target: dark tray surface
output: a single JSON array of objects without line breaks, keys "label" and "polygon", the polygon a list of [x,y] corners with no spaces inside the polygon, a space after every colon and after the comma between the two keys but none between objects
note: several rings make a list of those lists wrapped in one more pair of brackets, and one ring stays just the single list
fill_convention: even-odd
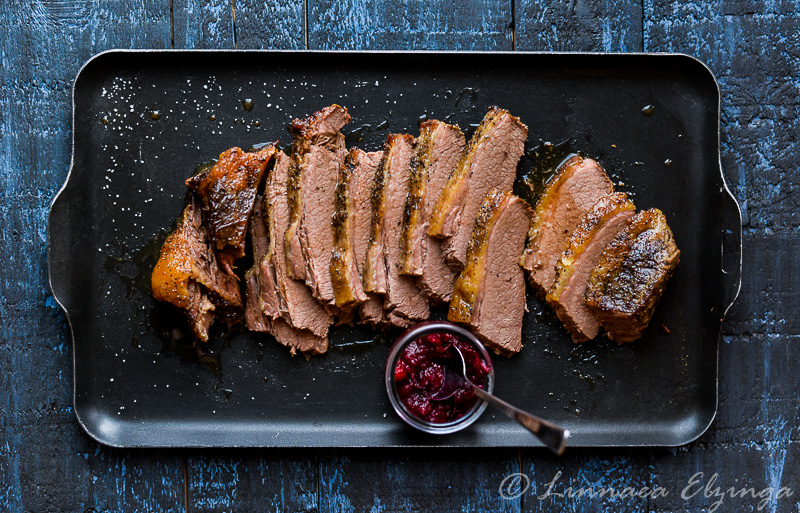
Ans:
[{"label": "dark tray surface", "polygon": [[[524,327],[525,350],[510,360],[495,358],[498,395],[572,430],[572,445],[678,445],[696,438],[707,428],[716,413],[717,343],[722,316],[739,291],[740,225],[738,210],[721,177],[719,158],[719,93],[712,74],[699,62],[681,55],[496,54],[225,52],[133,52],[102,53],[82,69],[74,88],[74,154],[70,178],[53,205],[50,221],[50,274],[54,294],[68,312],[75,344],[75,409],[86,431],[105,444],[127,446],[452,446],[537,445],[532,435],[490,410],[470,430],[440,439],[421,435],[404,426],[391,410],[381,380],[387,344],[373,343],[374,333],[345,328],[333,332],[331,353],[311,361],[291,357],[267,336],[217,331],[211,346],[218,352],[221,374],[184,362],[165,349],[158,331],[166,328],[168,311],[151,299],[147,282],[161,242],[182,208],[187,175],[225,149],[279,139],[285,146],[290,140],[286,123],[334,102],[347,106],[353,117],[347,143],[377,149],[388,132],[415,131],[422,115],[459,123],[466,131],[479,122],[489,104],[502,105],[528,124],[531,150],[540,139],[568,144],[599,159],[641,209],[657,207],[666,213],[683,255],[644,339],[622,348],[604,339],[576,347],[548,309],[531,297]],[[251,112],[243,109],[244,99],[254,100]],[[642,115],[645,105],[654,105],[653,115]],[[521,172],[532,166],[526,158]]]}]

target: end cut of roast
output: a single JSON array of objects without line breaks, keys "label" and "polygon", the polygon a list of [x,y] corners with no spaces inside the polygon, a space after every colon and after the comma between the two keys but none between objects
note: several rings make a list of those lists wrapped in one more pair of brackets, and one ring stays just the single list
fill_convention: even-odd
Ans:
[{"label": "end cut of roast", "polygon": [[555,267],[555,280],[546,297],[548,303],[553,307],[575,342],[583,342],[596,338],[600,325],[593,312],[586,306],[584,299],[591,272],[600,258],[609,242],[624,228],[635,213],[635,207],[623,192],[601,198],[583,218],[568,239],[566,247]]},{"label": "end cut of roast", "polygon": [[526,302],[525,281],[522,268],[518,264],[523,250],[532,212],[524,201],[510,193],[495,189],[488,194],[479,211],[469,242],[465,267],[456,282],[448,314],[448,320],[466,324],[486,346],[503,355],[510,356],[520,351],[522,347],[522,325]]},{"label": "end cut of roast", "polygon": [[586,303],[592,310],[611,339],[622,343],[637,340],[651,320],[655,307],[663,292],[666,284],[679,262],[680,254],[664,215],[658,208],[636,213],[629,223],[609,244],[591,273],[588,289],[586,293]]},{"label": "end cut of roast", "polygon": [[534,216],[530,228],[527,247],[521,261],[524,268],[528,271],[530,282],[542,296],[549,291],[555,280],[555,267],[565,248],[569,238],[581,220],[601,198],[610,195],[614,192],[613,185],[604,171],[595,160],[577,155],[572,155],[563,162],[548,183],[534,210]]},{"label": "end cut of roast", "polygon": [[318,300],[327,305],[334,305],[335,298],[330,269],[330,262],[335,243],[331,224],[335,206],[336,187],[346,153],[344,136],[340,132],[341,128],[351,120],[346,109],[338,105],[332,105],[302,120],[297,119],[292,122],[293,141],[291,161],[289,170],[288,199],[290,217],[284,240],[289,274],[292,278],[304,280]]},{"label": "end cut of roast", "polygon": [[467,247],[475,220],[485,196],[494,188],[511,192],[517,173],[518,163],[523,153],[528,129],[517,117],[498,107],[492,107],[481,122],[447,181],[435,205],[428,229],[430,235],[443,239],[442,250],[448,264],[459,272],[465,266]]},{"label": "end cut of roast", "polygon": [[254,152],[246,152],[236,147],[223,152],[214,166],[186,180],[186,185],[195,192],[202,201],[205,219],[211,241],[218,254],[221,266],[229,274],[233,275],[233,262],[244,256],[247,228],[256,198],[257,190],[265,170],[277,150],[277,142],[267,145]]},{"label": "end cut of roast", "polygon": [[171,303],[186,312],[191,327],[196,337],[205,342],[208,342],[208,331],[216,316],[228,322],[234,322],[241,318],[242,301],[235,277],[222,271],[204,226],[202,212],[198,202],[193,195],[181,216],[175,230],[166,238],[151,277],[151,289],[155,299]]},{"label": "end cut of roast", "polygon": [[401,273],[418,277],[417,284],[429,300],[438,303],[446,303],[450,300],[455,279],[457,274],[445,262],[441,247],[441,240],[428,235],[429,222],[437,200],[463,152],[465,145],[465,136],[458,126],[450,125],[437,120],[429,120],[422,123],[411,162],[411,175],[409,195],[406,203],[402,236],[402,258]]}]

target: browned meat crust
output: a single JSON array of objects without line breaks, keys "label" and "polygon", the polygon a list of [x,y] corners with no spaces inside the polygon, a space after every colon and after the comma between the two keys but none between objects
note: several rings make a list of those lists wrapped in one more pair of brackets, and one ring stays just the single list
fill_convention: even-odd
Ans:
[{"label": "browned meat crust", "polygon": [[529,272],[529,280],[536,290],[542,295],[546,294],[555,280],[555,266],[566,246],[568,238],[583,217],[599,199],[614,192],[613,185],[599,164],[594,160],[574,154],[563,162],[554,176],[549,182],[536,206],[528,237],[528,244],[521,261],[522,266]]},{"label": "browned meat crust", "polygon": [[358,181],[352,177],[358,173],[360,167],[364,166],[365,153],[357,149],[351,149],[348,153],[345,163],[341,170],[336,190],[335,211],[333,218],[334,244],[330,268],[332,283],[334,289],[336,306],[341,309],[349,309],[358,304],[366,301],[367,297],[362,287],[361,278],[354,253],[355,243],[354,239],[355,233],[354,218],[357,214],[357,206],[354,202],[354,195],[350,191],[351,181]]},{"label": "browned meat crust", "polygon": [[151,277],[151,287],[154,298],[158,300],[168,302],[186,311],[191,326],[196,336],[204,342],[208,340],[208,330],[216,315],[229,322],[234,322],[241,317],[242,301],[236,280],[232,276],[221,271],[215,252],[210,246],[209,237],[203,224],[202,213],[198,203],[193,196],[179,220],[177,227],[165,240]]},{"label": "browned meat crust", "polygon": [[264,208],[266,215],[269,238],[269,249],[262,261],[261,269],[269,268],[273,272],[280,303],[280,317],[288,328],[294,329],[297,333],[285,328],[281,322],[274,322],[273,331],[277,340],[281,343],[306,354],[320,354],[326,352],[328,345],[328,331],[333,319],[323,306],[313,297],[310,289],[301,281],[290,278],[287,272],[287,262],[283,243],[289,220],[289,210],[287,196],[289,159],[284,153],[278,153],[274,167],[268,177],[265,191]]},{"label": "browned meat crust", "polygon": [[616,193],[600,199],[584,217],[570,236],[566,248],[556,265],[556,278],[546,297],[548,303],[553,307],[575,342],[583,342],[595,338],[598,333],[600,325],[592,312],[583,302],[591,271],[601,256],[606,246],[620,230],[624,229],[635,212],[635,207],[624,193]]},{"label": "browned meat crust", "polygon": [[607,247],[599,261],[592,271],[586,296],[586,303],[593,311],[611,339],[622,343],[637,340],[651,320],[655,307],[679,261],[680,255],[672,233],[662,212],[656,208],[636,213],[625,229],[618,234]]},{"label": "browned meat crust", "polygon": [[401,273],[418,277],[417,284],[429,300],[438,303],[447,303],[450,299],[457,274],[446,265],[441,248],[441,241],[427,234],[429,221],[438,198],[443,190],[448,178],[453,171],[465,147],[465,138],[458,126],[450,125],[437,120],[429,120],[420,125],[420,134],[416,140],[416,147],[411,160],[411,177],[409,194],[405,209],[401,244],[402,252]]},{"label": "browned meat crust", "polygon": [[285,234],[285,249],[290,277],[304,280],[319,301],[329,306],[336,302],[330,271],[331,257],[334,247],[334,237],[331,222],[334,211],[336,187],[346,153],[344,137],[339,130],[351,120],[347,110],[338,105],[331,105],[303,120],[295,119],[291,127],[294,135],[288,185],[289,226]]},{"label": "browned meat crust", "polygon": [[249,220],[255,201],[257,190],[264,172],[277,149],[277,142],[267,145],[255,152],[245,152],[236,146],[222,153],[213,167],[186,180],[186,185],[195,192],[202,201],[206,223],[213,246],[217,251],[220,263],[228,274],[233,274],[233,263],[244,255],[246,234]]},{"label": "browned meat crust", "polygon": [[429,317],[428,303],[415,283],[415,279],[400,274],[402,220],[409,188],[410,176],[409,163],[413,152],[414,140],[409,134],[393,134],[388,136],[384,148],[384,156],[374,179],[372,198],[373,215],[372,220],[372,232],[370,237],[364,274],[364,288],[369,292],[384,293],[384,313],[389,322],[400,327],[407,327],[415,322]]},{"label": "browned meat crust", "polygon": [[493,188],[487,196],[477,216],[467,250],[467,264],[456,281],[448,315],[450,321],[468,324],[470,328],[482,342],[499,354],[509,356],[519,351],[522,346],[521,334],[523,317],[525,309],[525,282],[523,271],[519,265],[519,258],[523,250],[528,227],[532,213],[527,203],[508,192]]},{"label": "browned meat crust", "polygon": [[524,151],[524,143],[527,138],[527,126],[504,109],[492,107],[484,118],[467,146],[438,199],[431,218],[428,233],[432,236],[444,239],[442,250],[449,265],[459,272],[465,266],[467,246],[475,219],[484,199],[491,189],[496,187],[504,191],[511,191],[517,172],[518,163]]}]

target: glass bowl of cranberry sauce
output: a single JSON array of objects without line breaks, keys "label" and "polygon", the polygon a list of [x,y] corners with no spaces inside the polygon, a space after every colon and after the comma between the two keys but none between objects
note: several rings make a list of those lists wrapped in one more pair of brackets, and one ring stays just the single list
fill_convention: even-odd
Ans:
[{"label": "glass bowl of cranberry sauce", "polygon": [[477,397],[472,389],[466,385],[456,391],[455,395],[445,400],[436,400],[432,398],[442,386],[445,367],[451,366],[460,372],[461,362],[453,346],[457,346],[464,356],[468,378],[474,383],[491,394],[494,384],[494,373],[489,353],[473,334],[461,327],[445,321],[426,321],[406,330],[397,340],[391,349],[387,358],[385,373],[385,382],[390,401],[397,414],[408,424],[424,432],[436,434],[449,434],[465,428],[475,422],[487,407],[487,403]]}]

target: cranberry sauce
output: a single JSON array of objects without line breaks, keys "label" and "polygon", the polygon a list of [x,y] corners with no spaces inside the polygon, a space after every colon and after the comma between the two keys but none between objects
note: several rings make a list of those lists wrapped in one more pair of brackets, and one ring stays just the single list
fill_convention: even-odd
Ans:
[{"label": "cranberry sauce", "polygon": [[395,370],[395,381],[399,399],[405,407],[412,415],[432,423],[446,423],[460,418],[473,408],[478,400],[472,389],[466,386],[458,390],[454,396],[445,400],[437,401],[430,399],[443,385],[445,366],[451,366],[460,370],[461,363],[453,346],[457,346],[465,358],[467,375],[469,380],[482,388],[486,377],[491,371],[491,365],[484,361],[472,344],[448,333],[434,333],[419,338],[409,343],[400,355]]}]

